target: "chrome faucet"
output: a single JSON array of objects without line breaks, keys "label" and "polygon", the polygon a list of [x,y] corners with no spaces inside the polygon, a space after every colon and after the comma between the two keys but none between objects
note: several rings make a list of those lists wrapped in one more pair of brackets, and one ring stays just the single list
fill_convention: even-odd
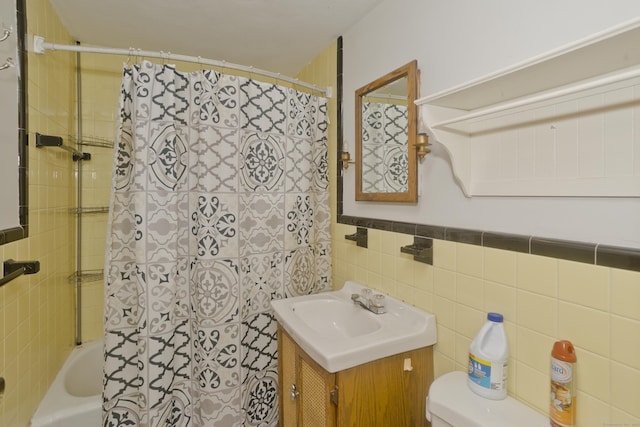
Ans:
[{"label": "chrome faucet", "polygon": [[365,288],[361,294],[353,293],[351,296],[352,301],[357,304],[366,309],[376,314],[382,314],[386,312],[385,305],[385,299],[384,295],[380,294],[372,294],[371,289]]}]

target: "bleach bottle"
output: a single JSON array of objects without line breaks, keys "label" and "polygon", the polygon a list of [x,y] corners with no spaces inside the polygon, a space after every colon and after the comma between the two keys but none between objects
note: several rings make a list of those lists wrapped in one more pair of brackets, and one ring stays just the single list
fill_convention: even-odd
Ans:
[{"label": "bleach bottle", "polygon": [[468,378],[468,385],[472,391],[481,396],[489,399],[498,400],[506,398],[507,394],[508,352],[508,345],[503,323],[503,316],[498,313],[488,313],[487,321],[482,327],[472,342],[469,351]]}]

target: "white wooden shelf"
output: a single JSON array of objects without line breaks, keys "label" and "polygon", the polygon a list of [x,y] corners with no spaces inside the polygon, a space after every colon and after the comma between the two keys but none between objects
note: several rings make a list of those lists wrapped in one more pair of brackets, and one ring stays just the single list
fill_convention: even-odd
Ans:
[{"label": "white wooden shelf", "polygon": [[635,20],[463,85],[417,100],[421,121],[431,136],[445,147],[451,157],[455,175],[467,196],[539,196],[640,197],[640,20]]}]

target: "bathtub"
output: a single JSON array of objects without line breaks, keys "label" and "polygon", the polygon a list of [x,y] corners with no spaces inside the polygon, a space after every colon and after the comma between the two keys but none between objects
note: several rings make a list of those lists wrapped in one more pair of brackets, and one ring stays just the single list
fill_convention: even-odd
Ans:
[{"label": "bathtub", "polygon": [[101,402],[103,366],[103,341],[94,341],[80,345],[73,349],[39,406],[31,421],[31,427],[99,427],[101,423]]}]

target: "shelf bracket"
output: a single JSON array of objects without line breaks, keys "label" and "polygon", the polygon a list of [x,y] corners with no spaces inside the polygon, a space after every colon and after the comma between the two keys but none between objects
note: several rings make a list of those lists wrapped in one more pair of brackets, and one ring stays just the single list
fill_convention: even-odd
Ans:
[{"label": "shelf bracket", "polygon": [[413,244],[401,247],[400,252],[409,254],[413,255],[413,259],[416,261],[428,264],[433,266],[433,239],[429,238],[414,236],[414,242]]},{"label": "shelf bracket", "polygon": [[36,148],[47,147],[57,147],[72,153],[73,157],[72,156],[73,161],[86,160],[91,160],[91,154],[81,152],[71,147],[63,145],[63,141],[62,137],[49,135],[44,135],[36,132]]},{"label": "shelf bracket", "polygon": [[345,239],[357,242],[356,243],[358,247],[368,248],[368,229],[361,227],[357,227],[356,233],[349,235],[345,235]]}]

